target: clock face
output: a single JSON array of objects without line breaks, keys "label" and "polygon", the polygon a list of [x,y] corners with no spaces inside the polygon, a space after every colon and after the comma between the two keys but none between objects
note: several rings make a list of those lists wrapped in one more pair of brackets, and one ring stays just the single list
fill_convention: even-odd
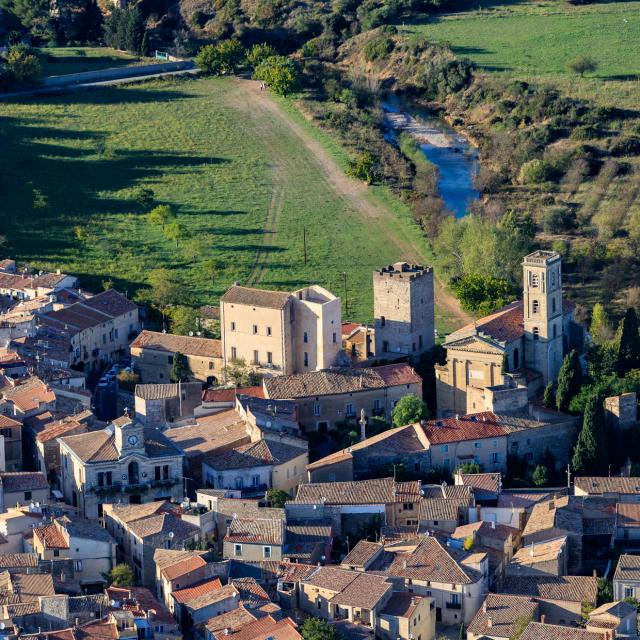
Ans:
[{"label": "clock face", "polygon": [[128,438],[128,443],[133,446],[137,444],[138,440],[137,436],[135,435],[130,435]]}]

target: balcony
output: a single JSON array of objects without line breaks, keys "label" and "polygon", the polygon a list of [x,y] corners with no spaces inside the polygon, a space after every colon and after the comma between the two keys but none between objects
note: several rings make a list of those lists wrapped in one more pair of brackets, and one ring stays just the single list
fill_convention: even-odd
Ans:
[{"label": "balcony", "polygon": [[461,603],[449,602],[447,602],[445,606],[446,606],[446,609],[460,610],[461,608]]},{"label": "balcony", "polygon": [[127,483],[119,482],[101,486],[96,485],[87,489],[89,491],[101,495],[112,495],[120,493],[138,493],[145,492],[153,488],[167,488],[179,484],[182,480],[174,478],[159,480],[150,480],[145,482]]}]

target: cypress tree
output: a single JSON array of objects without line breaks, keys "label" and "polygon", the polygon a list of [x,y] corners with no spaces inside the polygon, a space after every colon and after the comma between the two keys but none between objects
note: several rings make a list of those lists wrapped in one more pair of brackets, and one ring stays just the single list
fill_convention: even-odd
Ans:
[{"label": "cypress tree", "polygon": [[573,350],[565,357],[558,375],[556,394],[556,406],[558,411],[565,412],[568,410],[571,399],[579,392],[583,379],[582,370],[577,351]]},{"label": "cypress tree", "polygon": [[142,56],[146,57],[150,57],[151,53],[150,47],[149,34],[148,30],[145,29],[140,48],[140,52]]},{"label": "cypress tree", "polygon": [[602,399],[599,395],[593,394],[586,402],[581,430],[579,434],[572,459],[573,474],[588,475],[596,475],[608,466],[608,456],[604,409]]},{"label": "cypress tree", "polygon": [[554,382],[549,382],[544,391],[543,399],[543,403],[545,407],[550,408],[555,408],[556,404],[555,392],[554,387]]},{"label": "cypress tree", "polygon": [[508,356],[506,352],[503,355],[502,363],[501,372],[503,375],[509,373],[509,365]]},{"label": "cypress tree", "polygon": [[617,371],[620,376],[625,376],[630,370],[640,368],[640,336],[638,326],[638,320],[634,307],[629,307],[621,323],[621,331],[617,362]]}]

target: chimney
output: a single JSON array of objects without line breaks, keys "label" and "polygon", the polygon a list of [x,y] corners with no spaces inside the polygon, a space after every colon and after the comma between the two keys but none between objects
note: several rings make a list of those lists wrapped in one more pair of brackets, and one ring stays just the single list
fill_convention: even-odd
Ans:
[{"label": "chimney", "polygon": [[490,616],[487,620],[487,627],[492,627],[492,619]]},{"label": "chimney", "polygon": [[495,520],[492,520],[491,523],[491,528],[494,529],[496,528],[496,524]]},{"label": "chimney", "polygon": [[535,553],[535,542],[533,542],[531,546],[531,549],[530,553],[531,557],[533,557]]},{"label": "chimney", "polygon": [[483,608],[483,613],[486,613],[487,611],[487,607],[486,598],[485,601],[483,603],[482,610]]},{"label": "chimney", "polygon": [[540,623],[543,624],[545,623],[546,615],[547,614],[541,614],[540,617]]}]

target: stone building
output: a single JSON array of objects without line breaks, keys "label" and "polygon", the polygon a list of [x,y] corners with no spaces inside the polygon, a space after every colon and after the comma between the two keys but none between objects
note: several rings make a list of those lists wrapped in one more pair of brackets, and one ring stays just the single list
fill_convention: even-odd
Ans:
[{"label": "stone building", "polygon": [[373,278],[375,335],[375,353],[377,357],[396,357],[400,355],[417,356],[433,347],[435,338],[434,329],[434,291],[433,268],[399,262],[374,272]]},{"label": "stone building", "polygon": [[336,424],[346,420],[358,420],[363,409],[366,416],[381,416],[390,422],[393,409],[398,401],[407,394],[422,398],[422,379],[408,363],[398,363],[372,368],[338,368],[295,375],[266,378],[263,383],[266,398],[272,400],[290,400],[296,403],[298,410],[298,419],[304,430],[325,433],[330,429],[336,428]]},{"label": "stone building", "polygon": [[561,258],[557,252],[536,251],[523,259],[523,300],[513,302],[492,314],[454,332],[447,337],[444,344],[447,351],[447,364],[436,366],[436,382],[438,409],[441,415],[469,411],[468,397],[471,389],[481,389],[503,384],[503,363],[506,359],[507,369],[527,386],[529,397],[535,396],[550,381],[556,378],[564,355],[570,348],[582,346],[583,330],[574,320],[572,304],[562,299]]},{"label": "stone building", "polygon": [[171,382],[171,372],[176,354],[180,354],[185,357],[193,379],[210,385],[219,383],[223,381],[222,342],[217,340],[193,336],[184,336],[166,333],[143,330],[130,345],[133,367],[143,383],[151,383],[162,384]]},{"label": "stone building", "polygon": [[164,384],[136,384],[134,401],[136,419],[147,426],[162,428],[168,425],[193,420],[197,409],[202,403],[202,385],[199,381],[190,383]]},{"label": "stone building", "polygon": [[635,392],[631,392],[611,397],[605,398],[605,414],[610,427],[616,429],[627,429],[635,425],[637,421],[637,397]]},{"label": "stone building", "polygon": [[334,365],[341,349],[341,318],[340,299],[322,287],[310,286],[291,293],[256,289],[234,285],[221,298],[221,326],[224,364],[228,365],[242,359],[248,367],[263,375],[287,375],[324,369]]},{"label": "stone building", "polygon": [[104,430],[60,438],[61,468],[61,486],[66,501],[79,509],[79,513],[85,517],[92,519],[102,517],[103,505],[111,503],[137,504],[166,499],[178,503],[183,497],[183,454],[160,431],[144,426],[126,415],[110,423]]}]

